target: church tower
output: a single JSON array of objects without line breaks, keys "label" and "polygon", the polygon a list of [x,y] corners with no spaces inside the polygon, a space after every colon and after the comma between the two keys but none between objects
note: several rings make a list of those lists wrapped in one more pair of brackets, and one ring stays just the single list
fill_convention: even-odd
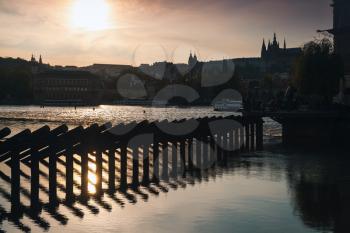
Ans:
[{"label": "church tower", "polygon": [[35,62],[36,64],[36,58],[35,60],[34,54],[32,54],[30,62],[34,64]]},{"label": "church tower", "polygon": [[278,45],[276,33],[274,33],[273,43],[272,44],[274,48],[274,49],[279,48],[279,43]]},{"label": "church tower", "polygon": [[196,54],[195,52],[193,56],[191,51],[190,53],[190,56],[188,60],[188,65],[193,67],[198,61],[198,59]]},{"label": "church tower", "polygon": [[191,50],[190,55],[188,61],[188,65],[190,65],[191,64],[193,59],[192,52]]}]

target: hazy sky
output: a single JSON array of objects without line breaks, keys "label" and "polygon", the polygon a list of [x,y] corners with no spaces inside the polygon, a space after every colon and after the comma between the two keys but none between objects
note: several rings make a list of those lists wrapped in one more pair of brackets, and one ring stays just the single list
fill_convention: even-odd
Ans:
[{"label": "hazy sky", "polygon": [[332,10],[330,6],[331,0],[58,0],[0,0],[0,56],[5,57],[9,56],[27,58],[33,53],[37,56],[42,53],[45,62],[52,64],[71,65],[86,65],[94,63],[115,63],[136,65],[143,63],[164,60],[176,62],[184,62],[190,51],[197,51],[201,60],[220,59],[224,57],[244,57],[259,56],[262,38],[272,38],[273,31],[277,33],[281,41],[286,37],[288,47],[301,45],[316,36],[316,30],[332,28]]}]

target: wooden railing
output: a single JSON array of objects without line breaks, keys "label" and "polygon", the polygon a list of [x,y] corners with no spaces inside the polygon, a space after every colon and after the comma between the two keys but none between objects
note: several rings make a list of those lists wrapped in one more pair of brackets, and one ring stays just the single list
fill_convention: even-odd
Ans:
[{"label": "wooden railing", "polygon": [[[101,197],[105,192],[117,202],[116,192],[127,194],[129,189],[140,193],[139,187],[144,187],[153,192],[151,185],[155,185],[162,190],[162,182],[176,181],[189,174],[199,174],[219,165],[229,157],[238,153],[259,150],[263,149],[263,121],[259,118],[235,116],[225,117],[219,117],[176,120],[178,121],[135,122],[113,126],[109,123],[102,125],[94,124],[86,128],[80,126],[69,130],[66,124],[51,130],[47,125],[33,132],[28,129],[9,137],[11,130],[7,128],[0,130],[0,181],[9,184],[10,192],[0,187],[0,195],[11,203],[10,212],[0,206],[1,216],[12,222],[23,231],[27,232],[31,229],[20,222],[21,217],[25,215],[31,219],[41,228],[48,229],[49,223],[38,214],[44,210],[63,225],[69,220],[58,212],[58,205],[64,205],[78,217],[82,217],[84,213],[73,204],[77,202],[87,207],[92,212],[98,212],[98,208],[91,205],[88,200],[92,197],[103,208],[110,209],[110,205],[102,201]],[[48,196],[48,202],[44,203],[39,196],[41,192]],[[22,198],[29,199],[30,205],[26,206],[21,202]],[[89,173],[96,177],[93,185],[89,179]],[[22,182],[30,184],[28,188]],[[92,184],[94,191],[89,190]],[[9,170],[10,174],[6,174],[5,170]]]}]

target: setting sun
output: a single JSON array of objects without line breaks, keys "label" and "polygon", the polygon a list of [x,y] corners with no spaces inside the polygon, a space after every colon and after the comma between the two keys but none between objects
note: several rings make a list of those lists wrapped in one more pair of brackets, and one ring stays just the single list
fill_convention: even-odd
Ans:
[{"label": "setting sun", "polygon": [[106,29],[110,27],[109,16],[109,7],[108,3],[104,0],[75,0],[72,5],[71,12],[71,25],[73,28],[87,30],[102,30]]}]

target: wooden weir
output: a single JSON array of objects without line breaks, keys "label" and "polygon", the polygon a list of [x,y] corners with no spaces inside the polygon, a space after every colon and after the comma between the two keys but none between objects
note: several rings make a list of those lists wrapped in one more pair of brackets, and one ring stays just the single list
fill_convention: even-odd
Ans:
[{"label": "wooden weir", "polygon": [[[263,150],[263,122],[261,118],[253,117],[231,116],[194,119],[184,119],[170,122],[166,120],[153,122],[144,121],[139,123],[135,122],[113,126],[109,123],[102,125],[94,124],[86,128],[80,126],[69,130],[66,124],[51,130],[47,125],[33,132],[27,129],[11,137],[11,130],[7,128],[0,130],[0,181],[10,186],[10,192],[0,186],[0,196],[11,204],[11,209],[7,210],[0,205],[0,226],[3,219],[11,222],[24,232],[30,232],[30,228],[22,223],[21,219],[24,215],[33,221],[36,225],[45,230],[51,226],[40,214],[43,210],[61,224],[66,224],[69,219],[59,212],[58,206],[62,205],[69,209],[74,215],[81,218],[85,215],[82,210],[75,206],[75,202],[85,206],[93,213],[98,213],[99,209],[88,201],[92,198],[101,207],[108,210],[112,207],[101,198],[105,194],[120,204],[121,202],[115,194],[119,192],[132,202],[135,200],[128,190],[133,192],[145,198],[148,196],[138,188],[144,187],[151,193],[157,193],[156,187],[162,191],[168,190],[162,183],[167,183],[172,187],[176,182],[181,185],[181,180],[192,174],[199,176],[204,172],[218,166],[230,156],[238,153],[259,150]],[[29,200],[29,206],[22,203],[23,198]],[[43,201],[40,195],[47,195],[48,201]],[[93,183],[90,179],[91,173],[95,179]],[[30,184],[26,186],[22,185],[23,181]],[[4,171],[9,169],[9,175]]]}]

